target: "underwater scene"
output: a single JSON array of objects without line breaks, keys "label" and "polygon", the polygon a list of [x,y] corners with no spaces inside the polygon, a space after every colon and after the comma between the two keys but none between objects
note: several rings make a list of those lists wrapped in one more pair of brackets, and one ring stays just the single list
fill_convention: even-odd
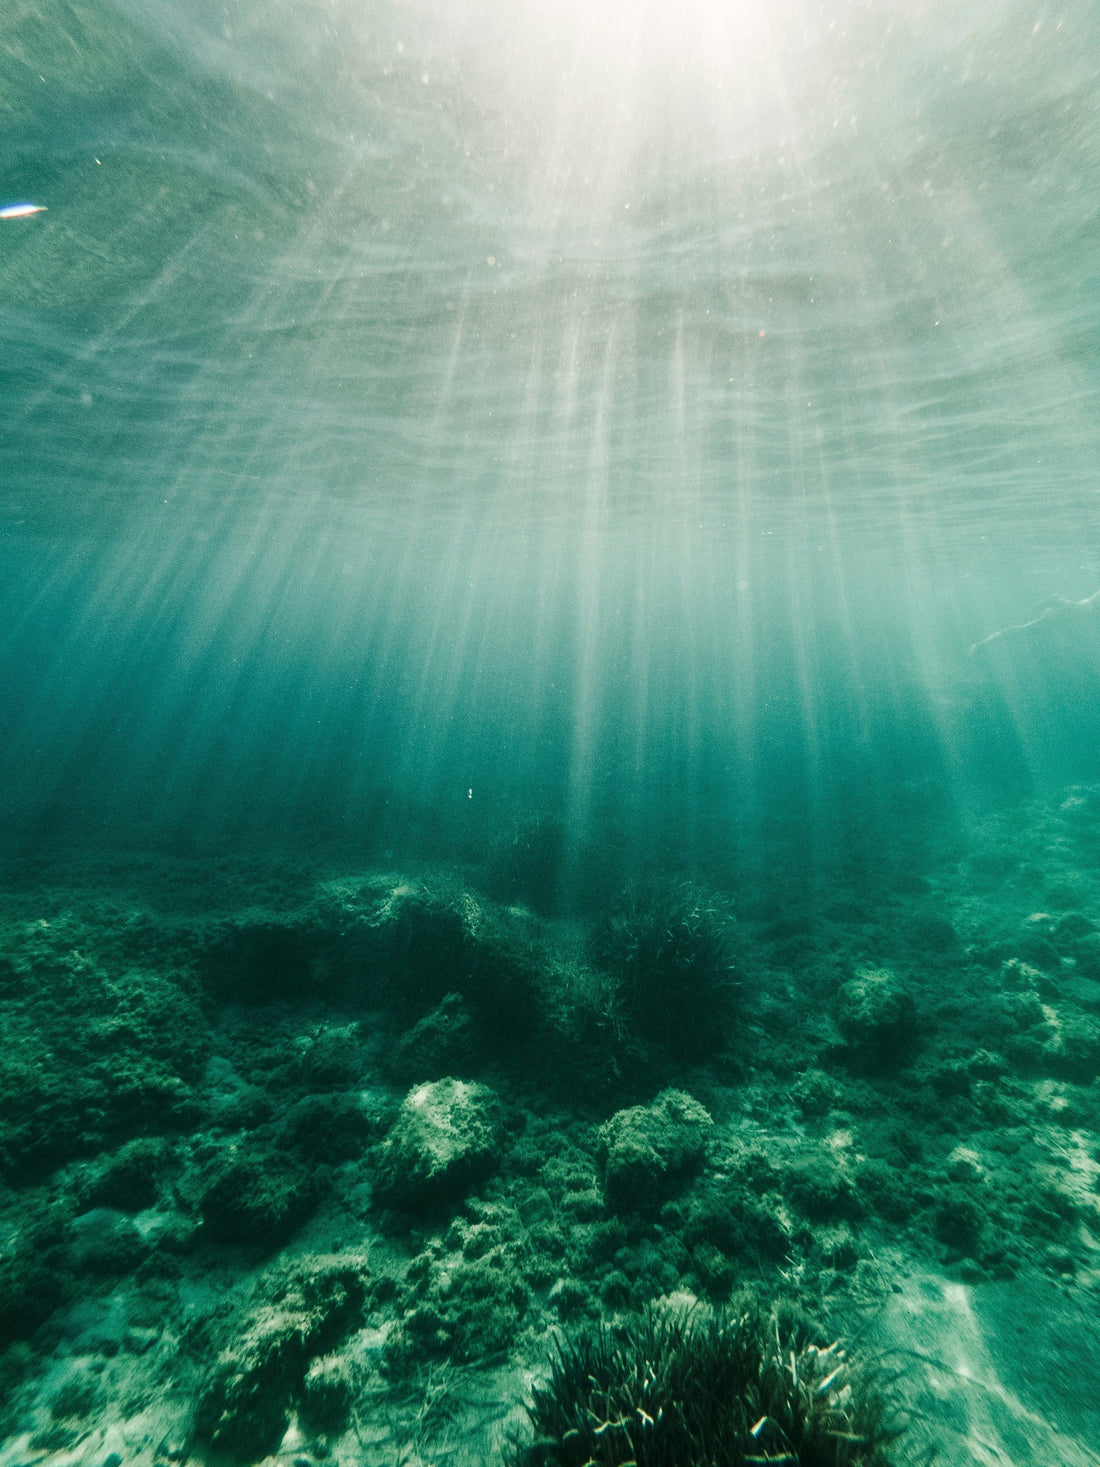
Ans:
[{"label": "underwater scene", "polygon": [[2,0],[0,56],[0,1467],[1100,1467],[1100,7],[1088,0]]}]

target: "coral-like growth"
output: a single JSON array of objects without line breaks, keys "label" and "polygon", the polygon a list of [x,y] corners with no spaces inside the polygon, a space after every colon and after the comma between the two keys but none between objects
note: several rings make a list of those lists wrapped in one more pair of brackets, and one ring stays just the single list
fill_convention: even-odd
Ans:
[{"label": "coral-like growth", "polygon": [[750,1298],[727,1311],[668,1302],[617,1328],[600,1327],[560,1344],[547,1382],[536,1388],[528,1410],[535,1440],[513,1451],[512,1467],[615,1467],[631,1461],[638,1467],[738,1467],[771,1462],[800,1467],[887,1467],[888,1433],[881,1400],[848,1364],[839,1345],[816,1346],[812,1326],[791,1308],[766,1309]]},{"label": "coral-like growth", "polygon": [[632,893],[602,918],[591,938],[592,959],[617,980],[616,1003],[627,1029],[683,1058],[700,1055],[719,1046],[728,1033],[735,1009],[734,957],[730,933],[733,919],[729,903],[688,883]]}]

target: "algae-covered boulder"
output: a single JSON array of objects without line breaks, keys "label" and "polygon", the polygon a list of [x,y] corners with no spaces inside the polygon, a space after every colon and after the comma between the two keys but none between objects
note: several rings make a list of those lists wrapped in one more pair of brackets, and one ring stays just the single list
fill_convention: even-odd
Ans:
[{"label": "algae-covered boulder", "polygon": [[[701,1179],[684,1197],[666,1205],[661,1214],[665,1226],[674,1227],[677,1235],[691,1252],[696,1265],[700,1267],[699,1248],[711,1249],[733,1260],[744,1258],[783,1260],[790,1252],[789,1222],[778,1205],[778,1194],[772,1193],[766,1198],[754,1196],[748,1188],[723,1177],[719,1179]],[[713,1270],[703,1264],[704,1276]]]},{"label": "algae-covered boulder", "polygon": [[659,1206],[686,1176],[701,1166],[714,1122],[703,1106],[687,1093],[670,1089],[661,1093],[652,1104],[620,1110],[601,1128],[600,1139],[604,1165],[604,1182],[606,1199],[612,1207]]},{"label": "algae-covered boulder", "polygon": [[1070,951],[1076,962],[1077,970],[1082,976],[1095,981],[1100,980],[1100,933],[1093,932],[1082,936],[1072,947]]},{"label": "algae-covered boulder", "polygon": [[342,1431],[352,1413],[356,1396],[362,1387],[363,1368],[357,1360],[338,1353],[314,1359],[305,1377],[302,1389],[302,1416],[309,1426],[323,1433],[332,1434]]},{"label": "algae-covered boulder", "polygon": [[196,1439],[229,1456],[257,1460],[277,1446],[288,1424],[290,1413],[311,1396],[305,1385],[312,1360],[328,1354],[362,1318],[366,1294],[364,1260],[355,1256],[312,1255],[266,1274],[244,1307],[230,1305],[208,1328],[216,1357],[200,1388],[195,1420]]},{"label": "algae-covered boulder", "polygon": [[317,1204],[325,1175],[306,1166],[294,1157],[250,1139],[227,1147],[210,1161],[201,1179],[199,1202],[205,1236],[214,1242],[246,1244],[264,1249],[273,1248],[287,1239],[302,1224]]},{"label": "algae-covered boulder", "polygon": [[63,1200],[49,1204],[33,1198],[28,1204],[20,1227],[16,1231],[9,1220],[6,1245],[0,1256],[0,1350],[32,1334],[74,1292],[75,1282],[68,1245],[72,1220],[69,1207]]},{"label": "algae-covered boulder", "polygon": [[386,1061],[388,1073],[399,1081],[409,1082],[454,1072],[467,1073],[480,1062],[482,1047],[481,1038],[467,1002],[460,993],[451,993],[444,996],[440,1003],[403,1034],[394,1046]]},{"label": "algae-covered boulder", "polygon": [[100,1207],[84,1213],[74,1218],[70,1234],[70,1260],[74,1268],[84,1274],[121,1275],[129,1272],[140,1262],[147,1251],[147,1247],[133,1220],[121,1211]]},{"label": "algae-covered boulder", "polygon": [[850,1060],[858,1069],[880,1070],[893,1068],[905,1062],[915,1049],[918,1038],[918,1019],[916,1003],[912,995],[889,969],[869,969],[861,969],[853,979],[843,985],[839,993],[836,1015],[838,1027],[848,1047]]},{"label": "algae-covered boulder", "polygon": [[415,1207],[463,1190],[472,1180],[490,1170],[500,1144],[500,1105],[494,1091],[484,1084],[447,1078],[414,1087],[406,1096],[393,1126],[378,1149],[374,1191],[384,1206]]},{"label": "algae-covered boulder", "polygon": [[138,1137],[119,1148],[112,1154],[104,1154],[90,1166],[79,1184],[80,1200],[88,1207],[109,1207],[132,1213],[154,1206],[157,1194],[157,1176],[165,1161],[168,1146],[161,1137]]},{"label": "algae-covered boulder", "polygon": [[468,1362],[506,1351],[512,1346],[528,1303],[528,1291],[516,1261],[514,1247],[494,1246],[479,1258],[448,1256],[437,1260],[426,1254],[412,1260],[399,1299],[405,1307],[400,1326],[387,1343],[387,1358],[391,1366],[402,1370],[420,1358],[443,1356],[452,1361]]},{"label": "algae-covered boulder", "polygon": [[65,956],[30,947],[18,962],[20,997],[5,1002],[2,1018],[5,1045],[0,1050],[0,1173],[21,1184],[34,1174],[69,1159],[101,1152],[132,1137],[190,1127],[198,1116],[193,1088],[205,1065],[211,1042],[209,1026],[192,994],[168,977],[139,969],[113,973],[75,951]]},{"label": "algae-covered boulder", "polygon": [[800,1161],[787,1170],[783,1178],[783,1188],[788,1201],[807,1218],[815,1222],[857,1218],[863,1210],[858,1193],[845,1173],[827,1152],[807,1150]]},{"label": "algae-covered boulder", "polygon": [[1044,1051],[1045,1068],[1050,1073],[1083,1085],[1090,1085],[1100,1074],[1100,1022],[1091,1016],[1066,1008],[1054,1011],[1054,1017]]}]

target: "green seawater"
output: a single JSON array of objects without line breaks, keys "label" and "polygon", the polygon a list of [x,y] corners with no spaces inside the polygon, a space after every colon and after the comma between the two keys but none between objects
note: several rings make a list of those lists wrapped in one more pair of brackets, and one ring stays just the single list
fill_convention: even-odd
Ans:
[{"label": "green seawater", "polygon": [[1093,715],[1045,654],[980,675],[967,648],[1054,596],[1079,601],[1096,591],[1097,163],[1094,8],[1013,4],[802,7],[692,6],[678,19],[661,6],[273,4],[66,3],[59,11],[12,0],[2,47],[4,200],[45,210],[1,221],[4,802],[10,821],[49,819],[50,808],[180,830],[368,818],[374,799],[396,797],[473,825],[519,807],[555,811],[579,827],[610,818],[639,833],[756,821],[781,802],[795,819],[899,799],[900,785],[933,782],[964,803],[978,787],[1095,771]]},{"label": "green seawater", "polygon": [[[76,1306],[125,1280],[64,1230],[116,1190],[79,1172],[130,1145],[168,1146],[151,1199],[198,1229],[225,1135],[252,1137],[288,1189],[276,1252],[314,1205],[347,1248],[390,1247],[395,1294],[348,1285],[379,1339],[451,1287],[431,1229],[476,1272],[492,1247],[525,1278],[502,1304],[493,1349],[533,1371],[550,1321],[605,1317],[681,1287],[717,1297],[745,1274],[808,1296],[894,1246],[844,1327],[945,1373],[902,1382],[941,1461],[1097,1462],[1096,1379],[1063,1372],[1100,1288],[1100,800],[1100,9],[1090,0],[681,0],[0,0],[0,1001],[11,1042],[0,1075],[0,1206],[17,1258],[47,1257],[42,1308],[0,1306],[23,1395],[0,1400],[0,1467],[30,1449],[157,1457],[151,1429],[119,1435],[124,1382],[49,1414]],[[381,1143],[409,1085],[452,1076],[498,1088],[544,1149],[582,1157],[576,1188],[512,1158],[474,1200],[531,1217],[607,1207],[595,1128],[675,1084],[708,1108],[723,1139],[660,1228],[686,1250],[642,1266],[642,1231],[595,1243],[585,1266],[473,1210],[375,1236],[366,1148]],[[638,1033],[609,952],[632,922],[690,932],[711,903],[734,924],[739,1009],[696,1044],[692,1001]],[[407,1415],[376,1441],[356,1410],[363,1461],[489,1460],[524,1391],[517,1373],[476,1419]],[[311,1097],[349,1094],[348,1146],[314,1154],[276,1128]],[[723,1176],[768,1212],[732,1244],[698,1222]],[[860,1203],[806,1203],[800,1146],[831,1149]],[[871,972],[917,1006],[901,1030],[850,1017]],[[333,1072],[303,1079],[308,1046],[375,1013]],[[228,1348],[222,1323],[187,1326],[183,1290],[163,1307],[196,1352]],[[285,1295],[328,1349],[302,1284],[264,1278]],[[214,1273],[201,1241],[182,1267],[198,1300]],[[480,1359],[457,1325],[448,1370]],[[367,1390],[345,1359],[325,1391]],[[341,1166],[343,1214],[322,1211]],[[382,1050],[423,1057],[386,1071]],[[399,1270],[417,1257],[423,1298]],[[1035,1339],[1034,1378],[1016,1321]]]}]

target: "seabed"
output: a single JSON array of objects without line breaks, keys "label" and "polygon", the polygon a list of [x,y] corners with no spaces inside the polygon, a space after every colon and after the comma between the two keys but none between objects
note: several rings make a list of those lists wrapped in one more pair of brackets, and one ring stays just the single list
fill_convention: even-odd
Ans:
[{"label": "seabed", "polygon": [[[2,1466],[230,1461],[427,1467],[507,1461],[525,1439],[531,1386],[547,1376],[553,1339],[651,1307],[725,1307],[745,1296],[796,1301],[874,1375],[902,1432],[889,1451],[894,1462],[1095,1464],[1100,1410],[1100,786],[1075,786],[1016,805],[886,862],[804,871],[775,853],[729,887],[655,870],[625,901],[600,886],[597,849],[580,890],[555,881],[527,827],[482,861],[356,859],[350,842],[303,858],[58,848],[7,861],[0,907],[3,1413]],[[674,972],[680,985],[662,1027],[659,982]]]}]

